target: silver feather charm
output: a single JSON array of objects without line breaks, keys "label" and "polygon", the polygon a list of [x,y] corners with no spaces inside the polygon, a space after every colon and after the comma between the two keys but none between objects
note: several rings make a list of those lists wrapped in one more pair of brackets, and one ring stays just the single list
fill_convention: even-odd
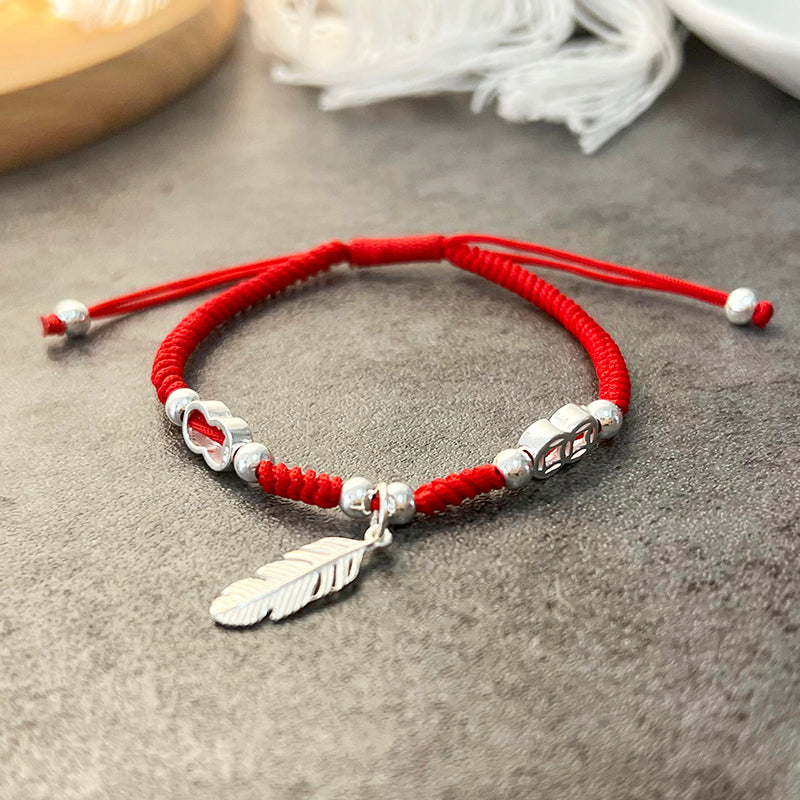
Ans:
[{"label": "silver feather charm", "polygon": [[388,484],[382,481],[375,488],[375,495],[378,499],[378,509],[372,513],[371,523],[362,540],[337,537],[327,537],[285,554],[283,559],[260,567],[253,578],[245,578],[226,587],[211,604],[210,613],[215,621],[225,626],[238,627],[253,625],[267,617],[273,621],[285,618],[312,602],[329,594],[339,591],[357,577],[365,552],[390,545],[393,537],[388,525]]},{"label": "silver feather charm", "polygon": [[275,621],[290,615],[313,601],[340,590],[357,577],[365,552],[376,547],[377,540],[368,538],[361,540],[338,537],[327,537],[285,554],[283,559],[260,567],[253,578],[246,578],[227,586],[211,604],[210,613],[213,619],[222,625],[239,627],[253,625],[269,615],[269,619]]}]

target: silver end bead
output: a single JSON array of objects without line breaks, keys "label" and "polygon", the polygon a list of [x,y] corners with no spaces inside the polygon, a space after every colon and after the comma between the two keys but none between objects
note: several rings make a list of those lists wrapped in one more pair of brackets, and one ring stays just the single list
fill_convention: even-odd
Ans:
[{"label": "silver end bead", "polygon": [[84,304],[79,301],[72,299],[65,299],[58,302],[54,309],[54,315],[64,323],[66,335],[70,337],[81,337],[87,334],[91,326],[91,320],[88,309]]},{"label": "silver end bead", "polygon": [[756,294],[752,289],[743,287],[733,290],[728,296],[724,308],[725,313],[729,321],[733,324],[742,326],[750,323],[752,319],[757,302]]}]

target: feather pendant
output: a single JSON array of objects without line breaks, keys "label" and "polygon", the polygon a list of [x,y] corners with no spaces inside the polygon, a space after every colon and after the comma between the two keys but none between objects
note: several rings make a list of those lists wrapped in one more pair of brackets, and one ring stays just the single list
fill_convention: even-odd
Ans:
[{"label": "feather pendant", "polygon": [[254,577],[240,580],[223,589],[211,605],[210,614],[215,621],[223,625],[237,627],[253,625],[268,616],[273,622],[287,617],[313,601],[340,590],[358,576],[364,553],[376,546],[375,541],[333,537],[326,537],[285,554],[283,559],[260,567]]}]

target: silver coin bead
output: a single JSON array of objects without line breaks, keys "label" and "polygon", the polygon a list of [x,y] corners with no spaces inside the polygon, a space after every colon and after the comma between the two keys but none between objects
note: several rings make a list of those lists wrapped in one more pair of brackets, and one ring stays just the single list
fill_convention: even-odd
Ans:
[{"label": "silver coin bead", "polygon": [[402,525],[411,522],[415,515],[416,509],[413,489],[407,484],[397,481],[389,483],[387,488],[388,498],[388,517],[390,522],[394,525]]},{"label": "silver coin bead", "polygon": [[521,449],[503,449],[494,459],[494,464],[504,476],[506,488],[512,489],[519,488],[529,483],[532,478],[532,461],[528,453]]},{"label": "silver coin bead", "polygon": [[254,484],[258,482],[256,475],[256,468],[261,461],[272,461],[272,454],[268,447],[262,444],[255,442],[251,442],[242,445],[235,451],[233,459],[234,472],[245,482]]},{"label": "silver coin bead", "polygon": [[66,335],[70,337],[78,337],[83,336],[89,331],[91,324],[91,319],[87,307],[82,303],[73,299],[65,299],[58,302],[54,309],[54,313],[65,325],[66,331]]},{"label": "silver coin bead", "polygon": [[349,517],[356,519],[367,517],[370,513],[369,507],[374,489],[373,483],[366,478],[355,476],[346,480],[342,486],[339,505],[341,510]]},{"label": "silver coin bead", "polygon": [[590,403],[586,406],[586,410],[599,422],[600,426],[599,437],[602,439],[609,439],[616,435],[622,427],[623,419],[623,414],[620,408],[608,400],[599,399]]},{"label": "silver coin bead", "polygon": [[728,296],[724,308],[725,314],[730,322],[737,325],[747,325],[752,319],[753,314],[757,301],[755,293],[752,289],[743,287],[733,290]]},{"label": "silver coin bead", "polygon": [[184,409],[192,402],[199,399],[198,393],[187,387],[172,391],[165,402],[165,411],[166,415],[172,424],[180,427],[182,424],[182,417]]}]

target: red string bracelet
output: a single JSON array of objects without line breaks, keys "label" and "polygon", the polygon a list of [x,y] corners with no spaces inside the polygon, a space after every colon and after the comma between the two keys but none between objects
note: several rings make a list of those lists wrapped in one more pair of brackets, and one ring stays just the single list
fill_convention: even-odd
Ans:
[{"label": "red string bracelet", "polygon": [[[163,341],[153,362],[152,382],[171,422],[181,427],[186,446],[216,471],[232,469],[247,483],[258,483],[265,492],[325,508],[338,506],[350,517],[370,520],[363,540],[330,536],[296,550],[224,589],[211,605],[211,616],[222,625],[241,626],[286,617],[312,601],[342,588],[356,578],[365,553],[391,543],[390,525],[408,524],[417,513],[433,514],[492,490],[523,487],[533,479],[544,479],[579,460],[601,440],[613,437],[620,429],[630,401],[630,380],[622,354],[611,336],[577,304],[522,265],[536,265],[622,286],[670,292],[722,307],[731,322],[765,327],[773,313],[771,303],[757,300],[751,289],[737,289],[729,294],[663,275],[602,261],[517,240],[477,234],[435,235],[382,239],[356,239],[347,244],[335,240],[312,249],[179,280],[106,301],[88,309],[76,300],[61,301],[53,314],[42,318],[43,333],[84,336],[93,320],[134,312],[226,284],[234,284],[184,318]],[[585,405],[571,403],[526,428],[515,447],[502,450],[492,462],[431,480],[414,490],[399,481],[376,483],[357,476],[348,480],[275,461],[267,447],[253,441],[249,425],[220,401],[204,400],[184,382],[186,365],[194,350],[214,329],[236,315],[292,286],[343,262],[358,268],[385,264],[445,261],[515,292],[560,322],[582,344],[596,369],[599,398]]]}]

